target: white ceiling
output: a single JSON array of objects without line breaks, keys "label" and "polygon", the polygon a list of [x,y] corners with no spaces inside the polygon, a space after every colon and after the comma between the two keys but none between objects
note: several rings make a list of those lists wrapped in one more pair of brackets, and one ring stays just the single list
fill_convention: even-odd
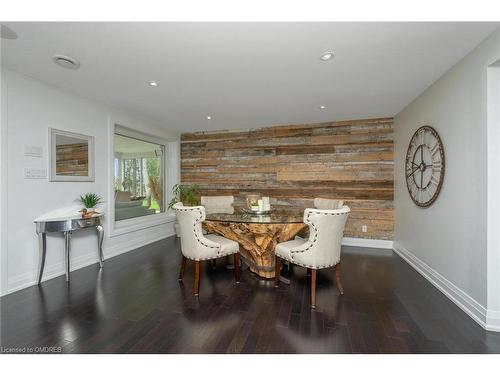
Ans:
[{"label": "white ceiling", "polygon": [[[7,25],[19,35],[17,40],[2,39],[2,64],[8,68],[39,79],[74,93],[153,119],[163,126],[182,132],[197,130],[235,129],[280,124],[307,123],[347,119],[393,116],[498,27],[499,23],[104,23],[9,23]],[[73,71],[59,67],[50,60],[54,54],[69,55],[81,61],[81,69]],[[324,63],[318,58],[326,50],[333,50],[336,58]],[[153,79],[161,85],[154,89],[146,84]],[[326,110],[320,110],[319,105],[327,105]],[[213,116],[213,120],[206,120],[207,115]]]}]

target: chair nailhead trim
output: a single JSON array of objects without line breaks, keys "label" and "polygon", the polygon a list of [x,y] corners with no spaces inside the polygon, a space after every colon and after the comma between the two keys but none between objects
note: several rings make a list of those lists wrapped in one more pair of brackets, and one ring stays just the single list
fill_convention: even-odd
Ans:
[{"label": "chair nailhead trim", "polygon": [[[290,258],[294,264],[308,268],[318,269],[321,268],[329,268],[339,263],[335,263],[331,265],[319,266],[314,267],[306,265],[299,263],[294,260],[294,253],[302,253],[307,251],[313,246],[314,246],[317,241],[318,231],[315,225],[310,221],[310,217],[313,212],[308,212],[304,223],[313,228],[314,234],[313,240],[308,239],[309,245],[305,249],[297,251],[290,250]],[[349,215],[350,211],[348,212],[338,213],[334,213],[314,212],[314,215],[339,216],[342,215]],[[286,259],[277,254],[275,255],[281,258],[287,260]]]},{"label": "chair nailhead trim", "polygon": [[220,255],[214,258],[206,258],[200,259],[198,260],[203,260],[214,259],[219,258],[226,255],[221,255],[220,256],[221,247],[223,247],[219,244],[218,246],[209,245],[203,242],[198,236],[196,229],[197,224],[201,222],[203,215],[200,208],[188,208],[186,209],[176,208],[176,211],[182,211],[187,212],[196,210],[198,212],[199,216],[195,221],[193,225],[193,231],[196,239],[198,243],[199,243],[203,246],[209,248],[217,249],[218,251],[218,255]]},{"label": "chair nailhead trim", "polygon": [[[309,212],[307,216],[305,221],[304,221],[306,224],[314,229],[314,237],[312,241],[311,242],[309,238],[307,241],[309,242],[309,246],[307,246],[304,250],[296,251],[290,250],[291,257],[293,260],[293,253],[302,253],[308,250],[316,243],[318,234],[318,231],[316,227],[310,220],[311,212]],[[318,215],[327,215],[333,216],[348,215],[349,212],[343,213],[320,213],[316,212],[313,214]]]},{"label": "chair nailhead trim", "polygon": [[[291,262],[293,263],[300,266],[313,269],[318,269],[329,268],[334,266],[340,263],[340,262],[335,263],[330,265],[318,266],[313,266],[307,265],[297,262]],[[288,260],[288,259],[283,257],[280,255],[276,254],[276,256],[280,257],[281,259]]]},{"label": "chair nailhead trim", "polygon": [[214,259],[218,259],[222,258],[226,256],[232,255],[237,253],[240,251],[235,251],[237,252],[232,252],[225,254],[220,255],[220,256],[204,258],[193,258],[185,256],[185,258],[192,260],[198,261],[202,261]]}]

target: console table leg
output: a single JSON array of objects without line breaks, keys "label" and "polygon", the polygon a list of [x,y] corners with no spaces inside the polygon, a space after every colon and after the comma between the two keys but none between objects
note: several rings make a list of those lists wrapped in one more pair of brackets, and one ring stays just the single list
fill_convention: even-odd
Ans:
[{"label": "console table leg", "polygon": [[68,232],[64,232],[65,240],[65,259],[66,277],[66,281],[69,282],[70,268],[70,247],[71,237],[71,233],[69,230]]},{"label": "console table leg", "polygon": [[103,227],[101,225],[97,225],[99,226],[96,226],[97,236],[98,246],[99,258],[99,262],[100,268],[103,268],[103,264],[104,260],[102,246],[103,245],[104,231]]},{"label": "console table leg", "polygon": [[39,264],[39,268],[38,285],[39,283],[40,285],[43,274],[46,255],[46,233],[40,233],[38,234],[39,242],[39,249],[40,253]]}]

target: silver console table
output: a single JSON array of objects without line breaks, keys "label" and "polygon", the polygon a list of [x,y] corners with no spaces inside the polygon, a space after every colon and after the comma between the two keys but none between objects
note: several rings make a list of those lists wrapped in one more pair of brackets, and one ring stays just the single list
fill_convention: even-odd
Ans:
[{"label": "silver console table", "polygon": [[74,231],[86,228],[95,228],[97,233],[97,241],[99,256],[99,264],[102,269],[104,260],[103,255],[102,246],[104,235],[104,230],[101,221],[103,214],[88,219],[84,219],[80,217],[39,220],[35,221],[39,241],[40,257],[38,283],[40,285],[43,274],[46,255],[46,233],[59,232],[64,233],[65,243],[65,263],[66,281],[69,282],[70,266],[70,248],[71,236]]}]

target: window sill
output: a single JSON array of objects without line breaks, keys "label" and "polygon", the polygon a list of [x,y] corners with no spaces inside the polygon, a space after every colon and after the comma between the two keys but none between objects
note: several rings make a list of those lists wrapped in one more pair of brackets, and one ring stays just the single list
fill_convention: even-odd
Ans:
[{"label": "window sill", "polygon": [[114,237],[149,228],[157,226],[164,224],[171,223],[175,222],[176,218],[175,213],[168,212],[159,214],[140,217],[123,220],[114,223],[114,227],[110,231],[110,237]]}]

